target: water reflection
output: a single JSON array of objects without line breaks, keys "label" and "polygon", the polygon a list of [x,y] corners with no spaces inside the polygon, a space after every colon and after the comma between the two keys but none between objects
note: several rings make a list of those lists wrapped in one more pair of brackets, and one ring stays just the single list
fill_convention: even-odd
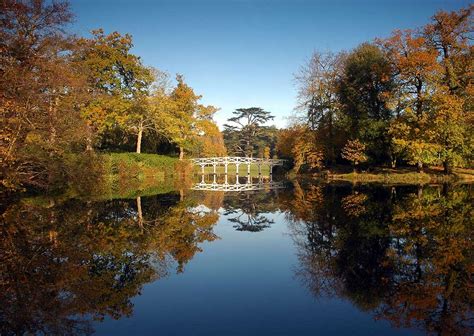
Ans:
[{"label": "water reflection", "polygon": [[284,183],[280,181],[273,181],[272,175],[268,176],[254,176],[248,175],[244,176],[223,174],[224,175],[212,174],[206,175],[202,174],[199,182],[194,184],[192,190],[213,191],[238,192],[263,190],[267,191],[273,189],[282,188],[286,187]]},{"label": "water reflection", "polygon": [[224,215],[229,222],[233,223],[235,229],[239,231],[260,232],[275,222],[269,215],[278,209],[277,201],[278,195],[278,189],[273,189],[273,190],[249,192],[244,193],[228,194],[224,200]]},{"label": "water reflection", "polygon": [[117,319],[132,315],[133,309],[130,299],[139,294],[143,284],[165,277],[171,268],[181,273],[185,266],[200,249],[199,244],[205,241],[211,241],[217,238],[211,230],[219,216],[213,210],[195,208],[196,202],[191,198],[180,201],[179,194],[170,194],[159,197],[132,200],[101,202],[86,202],[71,200],[58,204],[51,200],[46,203],[36,200],[25,201],[11,205],[3,212],[0,228],[0,268],[0,335],[49,334],[71,335],[92,333],[89,319],[100,320],[107,316]]},{"label": "water reflection", "polygon": [[451,189],[445,186],[429,187],[366,188],[301,186],[296,184],[294,196],[284,199],[293,237],[297,246],[300,265],[298,276],[315,296],[344,297],[362,310],[370,312],[378,319],[389,320],[394,327],[417,327],[429,333],[440,335],[467,335],[472,333],[474,324],[472,309],[474,301],[472,276],[473,268],[473,215],[471,187],[467,186]]},{"label": "water reflection", "polygon": [[221,192],[222,196],[223,215],[234,227],[238,231],[259,232],[270,226],[275,221],[268,216],[277,209],[276,202],[279,189],[285,188],[285,183],[280,181],[273,181],[272,176],[254,176],[248,175],[244,176],[221,174],[201,175],[200,182],[194,184],[192,190],[206,191],[209,193]]},{"label": "water reflection", "polygon": [[[274,214],[283,212],[298,257],[297,280],[294,285],[304,284],[314,297],[334,297],[346,299],[356,308],[380,320],[390,321],[392,327],[416,327],[428,333],[443,335],[469,335],[473,329],[473,216],[472,186],[388,187],[317,184],[313,182],[294,182],[288,189],[272,188],[269,180],[251,181],[266,187],[248,192],[202,191],[185,191],[127,200],[99,201],[27,199],[3,206],[0,227],[0,335],[42,334],[93,334],[92,322],[110,317],[116,319],[133,316],[132,298],[140,294],[145,283],[159,281],[173,273],[182,273],[197,254],[203,251],[202,243],[216,241],[215,226],[221,217],[223,225],[230,222],[237,231],[260,232],[253,237],[272,240],[267,234],[278,221]],[[262,284],[270,280],[271,275],[260,274]],[[213,276],[223,276],[217,264]]]}]

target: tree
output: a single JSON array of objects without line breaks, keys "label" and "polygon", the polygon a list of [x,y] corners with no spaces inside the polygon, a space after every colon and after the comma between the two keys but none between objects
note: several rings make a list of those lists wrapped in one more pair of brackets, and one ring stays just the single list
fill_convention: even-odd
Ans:
[{"label": "tree", "polygon": [[395,165],[396,156],[406,157],[410,163],[415,164],[421,172],[423,164],[434,163],[435,159],[434,147],[429,138],[430,132],[428,125],[428,116],[431,94],[435,88],[441,69],[437,61],[437,51],[428,46],[424,37],[415,35],[411,30],[403,32],[397,31],[387,40],[378,40],[393,68],[395,86],[392,104],[397,116],[391,123],[389,133],[392,138],[393,151],[394,155],[392,165]]},{"label": "tree", "polygon": [[439,159],[443,164],[445,174],[450,174],[453,166],[457,166],[463,163],[465,157],[469,157],[473,149],[472,144],[466,123],[467,119],[463,109],[464,100],[456,95],[452,95],[448,93],[448,87],[444,91],[440,90],[433,95],[429,121],[431,132],[431,139],[435,147]]},{"label": "tree", "polygon": [[367,144],[367,154],[374,163],[383,163],[390,160],[390,141],[388,135],[388,126],[393,114],[387,103],[392,93],[393,88],[392,69],[383,52],[375,44],[364,43],[347,55],[344,62],[343,70],[338,86],[338,98],[342,106],[346,131],[348,135],[357,137]]},{"label": "tree", "polygon": [[268,159],[270,159],[271,155],[270,154],[270,147],[266,146],[264,149],[263,154],[263,158]]},{"label": "tree", "polygon": [[337,94],[337,85],[342,73],[342,68],[346,54],[342,53],[337,54],[314,52],[309,61],[300,68],[299,72],[295,75],[295,79],[298,86],[298,104],[297,109],[303,111],[304,115],[303,120],[312,130],[317,131],[320,144],[324,150],[324,158],[333,164],[337,156],[336,152],[340,151],[339,140],[341,132],[339,122],[341,111],[341,106]]},{"label": "tree", "polygon": [[443,82],[449,89],[451,93],[461,94],[466,93],[466,89],[470,84],[470,71],[472,71],[472,46],[469,45],[472,40],[472,35],[473,27],[472,14],[474,6],[471,4],[468,8],[464,8],[457,11],[450,12],[440,11],[432,17],[432,23],[428,24],[424,27],[424,35],[430,46],[438,50],[440,59],[444,69],[444,77]]},{"label": "tree", "polygon": [[45,189],[53,185],[64,184],[69,173],[65,156],[83,144],[84,124],[77,110],[84,98],[84,81],[82,75],[71,66],[70,54],[74,47],[74,38],[64,33],[63,29],[73,19],[68,3],[60,1],[49,3],[41,1],[19,1],[7,0],[0,3],[0,120],[2,132],[0,136],[1,178],[1,186],[8,189],[18,189],[26,186]]},{"label": "tree", "polygon": [[297,174],[304,167],[309,171],[321,168],[324,156],[322,150],[318,144],[317,133],[306,125],[301,125],[297,124],[280,131],[278,135],[277,146],[277,151],[280,157],[293,160],[294,165],[294,169]]},{"label": "tree", "polygon": [[472,74],[473,55],[471,43],[473,28],[472,14],[474,6],[470,5],[469,7],[455,12],[448,12],[440,11],[433,16],[432,22],[424,27],[424,35],[429,46],[438,51],[438,60],[444,71],[438,88],[433,96],[433,112],[438,112],[431,119],[435,127],[440,127],[440,132],[435,131],[435,143],[440,146],[439,155],[442,161],[445,174],[450,173],[453,165],[459,164],[463,158],[472,157],[472,142],[464,141],[463,136],[471,140],[473,133],[472,119],[473,95]]},{"label": "tree", "polygon": [[214,121],[206,119],[198,122],[197,125],[200,131],[199,135],[197,136],[197,140],[199,143],[198,149],[196,155],[200,157],[219,157],[226,156],[227,151],[224,142],[223,135]]},{"label": "tree", "polygon": [[229,118],[228,121],[234,125],[228,124],[224,124],[224,139],[226,143],[226,146],[231,152],[248,157],[252,157],[255,153],[255,146],[258,139],[262,134],[263,129],[262,124],[274,119],[271,113],[258,107],[251,107],[249,108],[242,108],[236,109],[233,113],[234,117]]},{"label": "tree", "polygon": [[144,66],[139,57],[129,52],[133,46],[132,37],[128,34],[122,35],[117,32],[106,35],[102,29],[92,31],[93,39],[83,38],[79,40],[77,49],[74,55],[76,66],[87,74],[87,79],[89,87],[89,100],[82,108],[82,113],[89,127],[88,136],[89,141],[87,149],[92,150],[93,138],[96,134],[102,137],[106,136],[106,132],[116,127],[133,131],[137,137],[137,152],[142,148],[140,143],[143,131],[149,124],[146,116],[147,110],[143,105],[154,78],[152,70]]},{"label": "tree", "polygon": [[274,125],[270,126],[261,126],[260,133],[255,142],[255,147],[254,151],[256,155],[261,158],[264,157],[265,151],[268,147],[268,158],[273,158],[276,154],[276,145],[278,130]]},{"label": "tree", "polygon": [[354,166],[354,172],[356,172],[356,168],[358,164],[367,161],[367,157],[365,153],[366,148],[365,144],[362,143],[357,139],[353,140],[348,140],[348,141],[342,150],[341,157],[351,162]]},{"label": "tree", "polygon": [[303,165],[307,165],[310,170],[318,169],[322,167],[323,154],[320,148],[318,147],[315,132],[306,127],[302,127],[299,131],[296,137],[294,146],[292,149],[292,154],[294,159],[295,167],[295,172],[298,173]]},{"label": "tree", "polygon": [[[136,144],[136,152],[141,154],[141,148],[143,133],[147,131],[155,131],[154,117],[149,105],[149,95],[141,94],[136,100],[132,108],[128,112],[125,122],[125,126],[130,130],[135,133],[137,137]],[[169,76],[167,73],[154,69],[149,69],[152,73],[154,85],[153,86],[154,91],[163,93],[167,92],[169,84]]]},{"label": "tree", "polygon": [[[198,149],[204,136],[216,137],[216,128],[212,127],[212,116],[218,109],[212,106],[205,106],[198,103],[201,98],[201,96],[195,94],[192,88],[185,83],[182,75],[176,75],[177,85],[169,95],[161,91],[157,91],[150,100],[151,107],[151,111],[157,132],[162,134],[179,148],[179,159],[182,160],[186,151],[192,151]],[[222,147],[216,150],[222,152]]]}]

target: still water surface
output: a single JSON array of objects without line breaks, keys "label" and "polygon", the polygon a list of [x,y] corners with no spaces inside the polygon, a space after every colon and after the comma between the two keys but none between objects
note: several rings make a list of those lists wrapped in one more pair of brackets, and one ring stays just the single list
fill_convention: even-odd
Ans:
[{"label": "still water surface", "polygon": [[154,196],[111,200],[29,198],[4,206],[1,226],[0,335],[34,334],[61,335],[354,335],[471,335],[473,331],[473,214],[471,185],[443,186],[370,186],[334,185],[303,182],[284,183],[285,188],[266,187],[261,190],[236,192],[183,190]]}]

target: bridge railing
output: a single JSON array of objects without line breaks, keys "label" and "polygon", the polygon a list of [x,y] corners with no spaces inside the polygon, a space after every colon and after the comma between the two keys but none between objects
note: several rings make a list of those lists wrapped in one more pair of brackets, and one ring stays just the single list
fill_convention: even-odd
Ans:
[{"label": "bridge railing", "polygon": [[253,164],[258,166],[259,176],[261,173],[261,168],[264,164],[270,167],[270,174],[272,174],[272,168],[275,166],[280,166],[284,164],[285,160],[279,159],[266,159],[262,158],[240,157],[211,157],[207,158],[196,158],[190,159],[193,164],[201,167],[203,173],[206,166],[213,166],[213,173],[216,173],[216,166],[224,166],[226,175],[228,170],[228,165],[236,165],[236,174],[239,174],[239,165],[247,165],[247,173],[250,174],[250,166]]}]

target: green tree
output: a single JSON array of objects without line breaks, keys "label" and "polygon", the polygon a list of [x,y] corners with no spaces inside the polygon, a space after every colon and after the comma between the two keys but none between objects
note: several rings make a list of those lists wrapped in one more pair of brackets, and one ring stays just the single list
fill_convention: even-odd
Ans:
[{"label": "green tree", "polygon": [[338,98],[341,104],[344,117],[344,122],[348,135],[361,139],[367,146],[367,154],[374,163],[383,163],[390,160],[390,138],[388,134],[388,128],[392,115],[392,111],[387,104],[391,95],[394,86],[390,64],[382,51],[375,44],[364,43],[348,54],[345,59],[338,86]]},{"label": "green tree", "polygon": [[250,157],[254,156],[256,149],[256,143],[262,135],[264,129],[262,124],[274,119],[271,113],[258,107],[252,107],[248,108],[242,108],[236,109],[233,113],[234,117],[229,118],[228,121],[233,124],[224,124],[224,140],[229,151],[235,154]]}]

